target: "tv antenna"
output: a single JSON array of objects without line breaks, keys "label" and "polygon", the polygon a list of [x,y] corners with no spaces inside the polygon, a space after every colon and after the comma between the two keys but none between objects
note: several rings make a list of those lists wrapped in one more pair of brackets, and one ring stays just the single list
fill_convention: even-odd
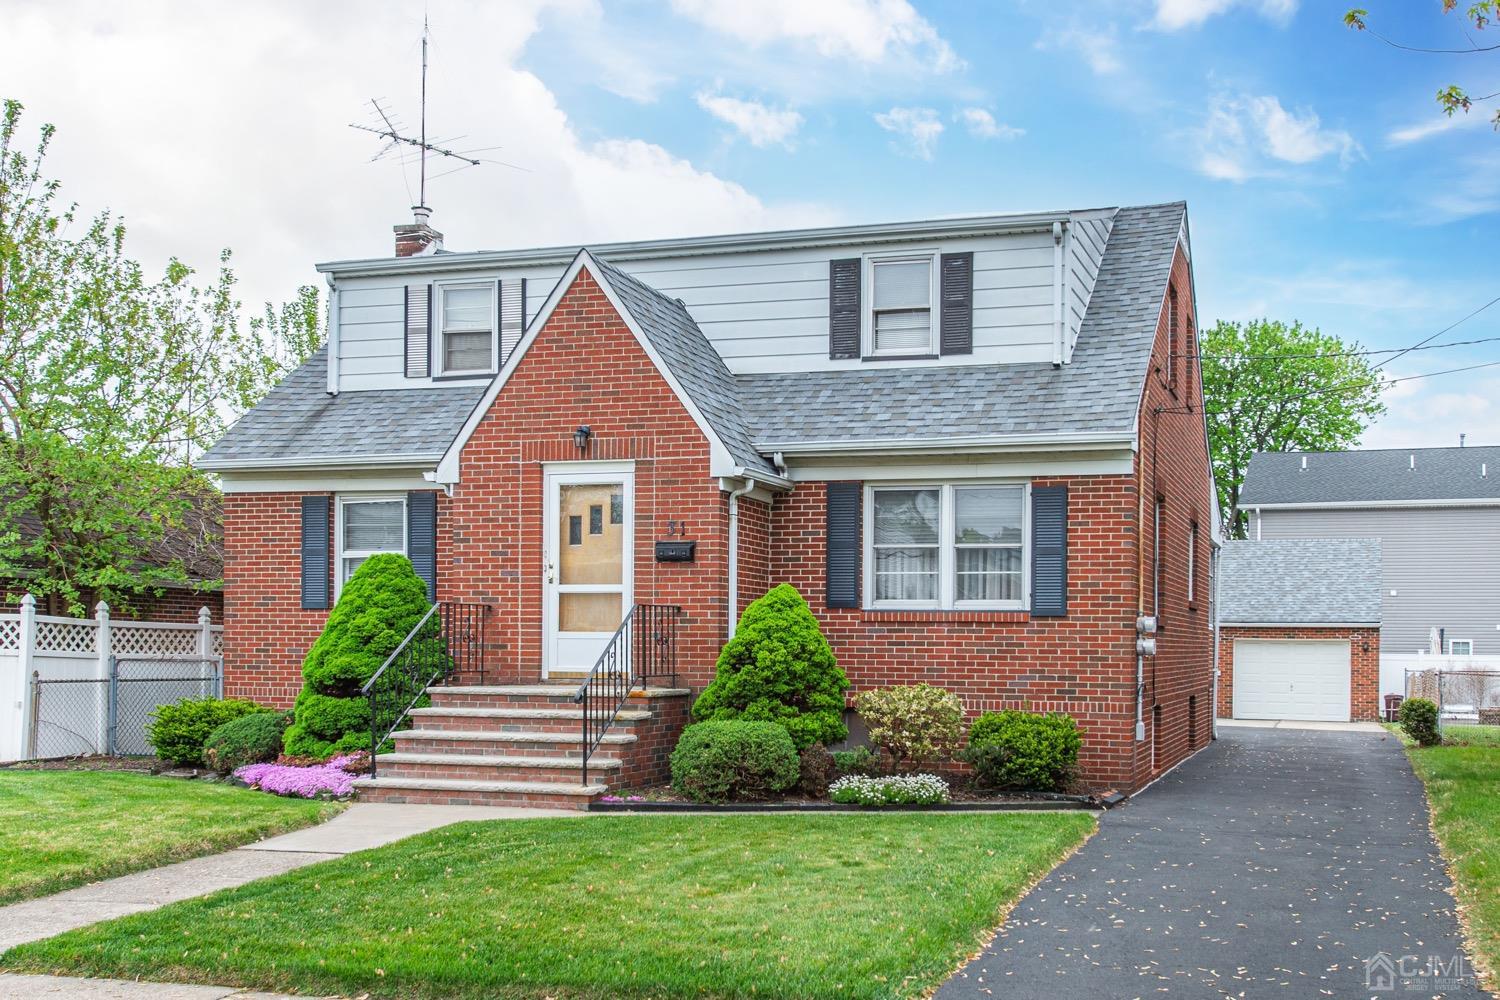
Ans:
[{"label": "tv antenna", "polygon": [[406,134],[398,117],[377,98],[371,98],[370,103],[378,119],[372,124],[350,123],[349,127],[376,135],[386,141],[370,162],[385,160],[395,153],[404,167],[409,163],[407,157],[414,148],[417,152],[419,171],[418,206],[426,207],[427,163],[428,155],[457,161],[457,165],[433,176],[434,180],[462,170],[490,163],[522,170],[526,168],[474,155],[502,148],[498,146],[459,150],[447,146],[466,137],[433,138],[430,142],[427,133],[427,87],[429,28],[425,15],[421,43],[421,73],[419,130],[416,136]]}]

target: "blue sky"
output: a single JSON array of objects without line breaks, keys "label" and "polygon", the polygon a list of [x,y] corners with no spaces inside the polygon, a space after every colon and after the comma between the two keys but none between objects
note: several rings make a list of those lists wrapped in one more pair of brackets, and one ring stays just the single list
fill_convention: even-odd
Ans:
[{"label": "blue sky", "polygon": [[[1460,81],[1479,94],[1500,90],[1500,57],[1407,54],[1341,25],[1342,4],[1316,0],[1123,0],[1113,3],[931,3],[920,0],[618,0],[516,0],[500,9],[432,2],[431,128],[525,169],[490,164],[433,182],[429,199],[453,249],[1186,199],[1190,209],[1201,321],[1261,316],[1300,320],[1376,348],[1419,341],[1493,297],[1500,232],[1500,137],[1485,122],[1495,108],[1447,122],[1432,101],[1440,85]],[[217,246],[234,247],[247,300],[287,297],[314,260],[388,253],[389,225],[404,220],[411,174],[392,162],[367,163],[374,146],[344,124],[367,119],[372,94],[413,122],[421,5],[273,4],[247,11],[228,4],[69,7],[20,2],[0,57],[0,90],[61,129],[53,160],[70,196],[90,210],[107,204],[127,214],[138,251],[149,260],[175,253],[207,268]],[[1388,394],[1392,412],[1365,437],[1371,447],[1500,442],[1500,368],[1400,384]],[[1438,0],[1371,1],[1371,25],[1391,37],[1436,48],[1469,45],[1459,14],[1442,15]],[[1500,359],[1500,343],[1410,355],[1391,366],[1401,376]],[[1500,336],[1499,305],[1442,339]]]}]

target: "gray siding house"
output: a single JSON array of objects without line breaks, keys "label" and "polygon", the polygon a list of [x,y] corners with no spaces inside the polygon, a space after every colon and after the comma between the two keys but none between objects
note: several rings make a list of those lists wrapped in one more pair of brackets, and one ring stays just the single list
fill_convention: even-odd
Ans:
[{"label": "gray siding house", "polygon": [[[1241,493],[1241,506],[1250,512],[1250,540],[1338,538],[1379,538],[1382,557],[1381,651],[1386,655],[1411,655],[1419,652],[1500,657],[1500,446],[1309,453],[1264,453],[1253,456]],[[1442,649],[1432,647],[1434,629],[1440,634]]]}]

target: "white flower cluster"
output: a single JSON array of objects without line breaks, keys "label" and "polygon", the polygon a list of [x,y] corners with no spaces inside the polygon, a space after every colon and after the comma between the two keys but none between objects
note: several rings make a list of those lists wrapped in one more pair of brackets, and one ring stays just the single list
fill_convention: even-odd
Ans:
[{"label": "white flower cluster", "polygon": [[877,806],[888,805],[929,805],[942,804],[949,801],[949,785],[937,775],[923,774],[876,777],[849,776],[838,779],[829,786],[829,797],[835,803]]}]

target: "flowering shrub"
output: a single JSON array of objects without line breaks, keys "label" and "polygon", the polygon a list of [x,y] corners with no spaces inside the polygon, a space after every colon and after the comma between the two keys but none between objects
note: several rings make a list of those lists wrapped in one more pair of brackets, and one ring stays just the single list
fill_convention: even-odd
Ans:
[{"label": "flowering shrub", "polygon": [[849,776],[838,779],[829,786],[829,797],[835,803],[873,806],[894,805],[934,805],[949,802],[949,786],[943,779],[930,773],[880,777]]},{"label": "flowering shrub", "polygon": [[897,770],[931,761],[947,759],[960,742],[963,707],[956,695],[942,688],[923,683],[911,686],[899,686],[861,692],[856,699],[856,709],[867,725],[871,742],[889,755]]},{"label": "flowering shrub", "polygon": [[307,798],[344,798],[352,793],[357,768],[368,768],[368,755],[351,754],[332,758],[329,762],[303,767],[272,763],[253,764],[236,770],[233,775],[252,787],[274,794]]}]

